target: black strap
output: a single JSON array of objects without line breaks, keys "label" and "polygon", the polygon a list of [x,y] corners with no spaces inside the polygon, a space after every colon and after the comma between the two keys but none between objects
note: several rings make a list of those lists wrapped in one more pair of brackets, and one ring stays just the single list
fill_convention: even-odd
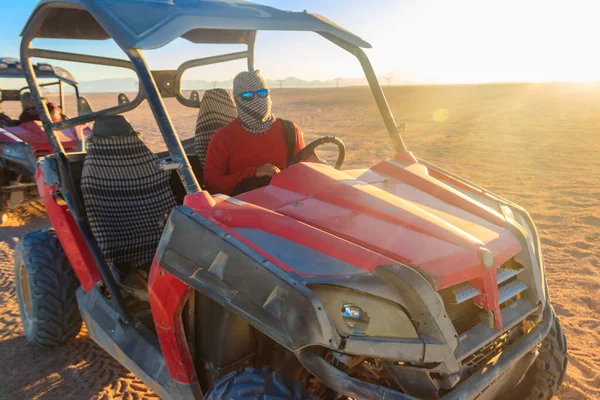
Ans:
[{"label": "black strap", "polygon": [[287,166],[289,166],[294,158],[295,154],[296,142],[296,130],[295,126],[293,122],[287,120],[281,119],[284,129],[284,133],[285,141],[287,149]]}]

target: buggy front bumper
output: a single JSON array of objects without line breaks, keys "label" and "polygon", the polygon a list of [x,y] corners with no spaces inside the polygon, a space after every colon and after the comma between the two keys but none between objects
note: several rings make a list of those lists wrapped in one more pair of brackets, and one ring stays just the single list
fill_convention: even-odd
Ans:
[{"label": "buggy front bumper", "polygon": [[[543,340],[549,332],[555,317],[552,307],[548,304],[544,312],[542,321],[530,331],[493,359],[468,378],[455,387],[452,391],[443,397],[444,400],[464,400],[468,399],[494,397],[500,390],[512,388],[524,375],[537,356],[535,349]],[[306,369],[330,388],[351,398],[364,399],[386,399],[393,400],[414,399],[414,397],[380,386],[375,385],[350,377],[323,359],[312,348],[306,348],[296,353],[298,358]]]}]

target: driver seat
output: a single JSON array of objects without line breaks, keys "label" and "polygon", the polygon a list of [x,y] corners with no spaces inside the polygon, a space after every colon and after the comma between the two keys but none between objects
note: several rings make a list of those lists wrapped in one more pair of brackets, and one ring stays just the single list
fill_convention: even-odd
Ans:
[{"label": "driver seat", "polygon": [[214,133],[219,129],[225,126],[238,117],[236,107],[233,96],[230,91],[223,89],[212,89],[205,92],[200,104],[195,133],[195,149],[203,169],[204,167],[206,156],[210,142]]}]

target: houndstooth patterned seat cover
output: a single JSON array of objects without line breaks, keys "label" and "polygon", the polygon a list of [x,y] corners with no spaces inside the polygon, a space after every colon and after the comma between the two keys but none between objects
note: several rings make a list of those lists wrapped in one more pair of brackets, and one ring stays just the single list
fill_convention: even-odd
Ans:
[{"label": "houndstooth patterned seat cover", "polygon": [[157,170],[158,158],[146,146],[124,117],[120,116],[101,117],[95,122],[93,135],[88,140],[86,157],[84,162],[81,185],[84,203],[92,232],[108,262],[112,262],[118,266],[137,267],[151,262],[161,235],[166,214],[176,205],[169,183],[170,172]]},{"label": "houndstooth patterned seat cover", "polygon": [[234,100],[231,93],[227,90],[223,89],[213,89],[205,92],[200,104],[195,133],[195,149],[203,168],[210,141],[215,131],[226,125],[237,118],[237,112]]}]

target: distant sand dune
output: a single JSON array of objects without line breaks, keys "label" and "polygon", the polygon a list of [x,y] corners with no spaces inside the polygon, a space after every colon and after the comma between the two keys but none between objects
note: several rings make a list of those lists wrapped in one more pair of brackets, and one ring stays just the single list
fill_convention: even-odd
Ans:
[{"label": "distant sand dune", "polygon": [[[551,298],[569,339],[570,361],[567,377],[559,395],[560,399],[600,399],[600,251],[598,247],[600,234],[600,87],[574,84],[501,85],[406,87],[385,88],[388,99],[398,122],[408,122],[405,141],[416,155],[450,170],[524,206],[532,213],[541,234]],[[17,238],[25,232],[49,225],[39,207],[31,206],[13,213],[7,227],[0,228],[0,344],[0,399],[63,398],[77,399],[100,398],[149,398],[153,395],[136,379],[105,354],[82,332],[73,343],[60,350],[39,350],[27,344],[19,323],[13,283],[12,258]],[[276,115],[293,120],[304,130],[307,142],[323,134],[333,134],[343,139],[348,147],[345,167],[366,167],[392,154],[383,124],[367,88],[341,88],[337,89],[276,89],[272,90]],[[164,149],[147,104],[127,116],[153,150]],[[196,111],[180,106],[172,99],[167,99],[169,112],[182,137],[192,136]],[[116,103],[116,94],[88,95],[95,110]],[[3,102],[3,108],[14,114],[18,110]],[[330,150],[325,153],[330,157],[335,153]]]}]

